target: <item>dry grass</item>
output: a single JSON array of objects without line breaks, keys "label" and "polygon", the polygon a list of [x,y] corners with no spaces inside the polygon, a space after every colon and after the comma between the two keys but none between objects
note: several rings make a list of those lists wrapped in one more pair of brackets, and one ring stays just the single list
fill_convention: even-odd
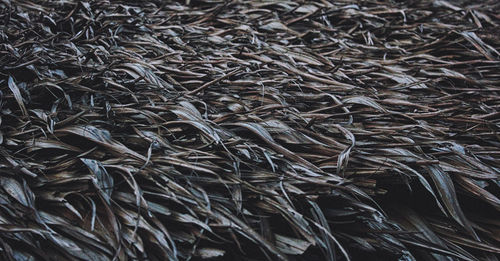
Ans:
[{"label": "dry grass", "polygon": [[500,252],[500,52],[499,1],[331,1],[186,1],[50,1],[4,0],[0,2],[0,99],[0,251],[3,260],[192,260],[209,258],[231,260],[498,260]]}]

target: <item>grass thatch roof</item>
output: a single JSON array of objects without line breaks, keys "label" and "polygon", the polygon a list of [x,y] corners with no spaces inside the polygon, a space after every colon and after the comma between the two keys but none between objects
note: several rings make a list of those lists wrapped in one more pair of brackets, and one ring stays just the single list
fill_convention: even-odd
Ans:
[{"label": "grass thatch roof", "polygon": [[220,260],[498,260],[500,252],[500,1],[472,1],[245,1],[56,1],[1,0],[0,5],[0,249],[1,260],[189,260],[210,258]]}]

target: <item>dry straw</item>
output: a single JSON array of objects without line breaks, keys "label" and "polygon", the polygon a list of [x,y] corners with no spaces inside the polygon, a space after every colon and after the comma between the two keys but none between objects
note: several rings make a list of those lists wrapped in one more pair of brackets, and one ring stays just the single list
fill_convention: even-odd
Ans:
[{"label": "dry straw", "polygon": [[50,1],[4,0],[0,2],[0,254],[2,260],[402,260],[498,260],[500,252],[500,113],[499,1],[239,1]]}]

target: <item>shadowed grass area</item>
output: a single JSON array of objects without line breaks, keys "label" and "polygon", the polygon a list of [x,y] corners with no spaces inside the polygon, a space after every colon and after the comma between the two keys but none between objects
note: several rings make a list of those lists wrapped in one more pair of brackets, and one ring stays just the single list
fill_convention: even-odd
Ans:
[{"label": "shadowed grass area", "polygon": [[439,260],[495,261],[500,257],[500,52],[499,1],[193,1],[48,1],[2,0],[0,6],[0,252],[1,260]]}]

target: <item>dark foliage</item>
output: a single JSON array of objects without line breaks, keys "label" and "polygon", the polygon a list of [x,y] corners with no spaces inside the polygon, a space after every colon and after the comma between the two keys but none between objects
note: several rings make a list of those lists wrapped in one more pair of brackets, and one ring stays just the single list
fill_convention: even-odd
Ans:
[{"label": "dark foliage", "polygon": [[216,1],[55,1],[1,0],[0,5],[0,245],[1,260],[187,260],[202,259],[257,260],[498,260],[500,249],[500,37],[500,2],[496,1]]}]

